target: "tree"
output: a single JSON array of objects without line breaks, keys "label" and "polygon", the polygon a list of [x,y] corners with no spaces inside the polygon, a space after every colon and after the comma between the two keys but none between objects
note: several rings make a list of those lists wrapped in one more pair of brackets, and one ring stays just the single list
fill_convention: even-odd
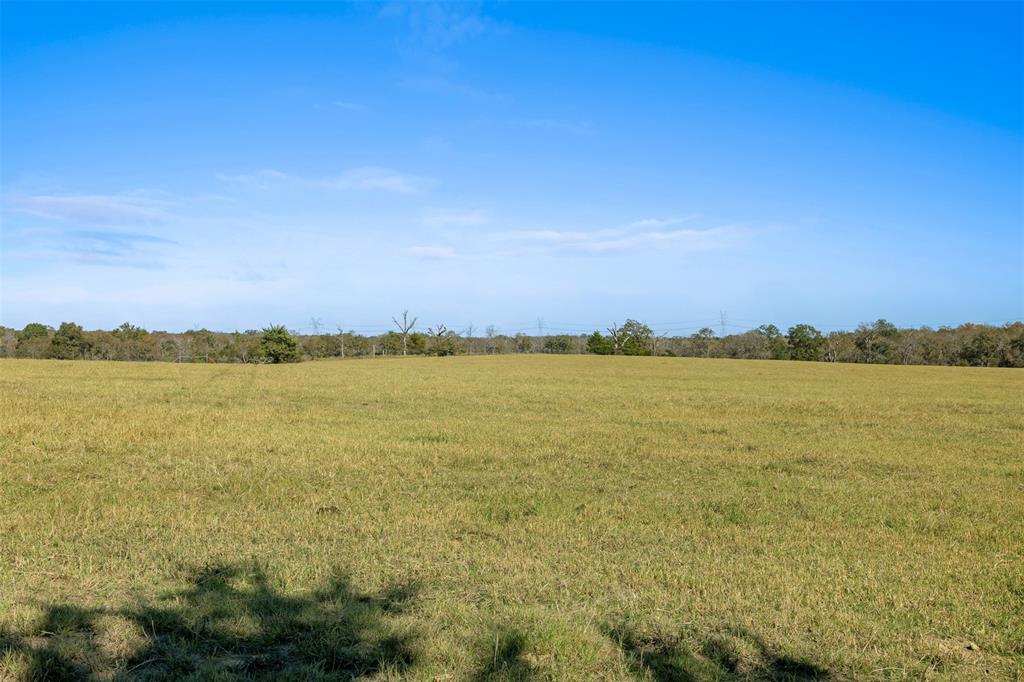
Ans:
[{"label": "tree", "polygon": [[250,331],[243,333],[236,331],[231,334],[229,342],[221,349],[221,354],[225,359],[234,360],[238,360],[244,363],[248,363],[259,357],[260,352],[259,343],[259,337]]},{"label": "tree", "polygon": [[406,353],[407,339],[400,334],[394,331],[389,331],[380,337],[380,349],[382,354],[389,355],[387,354],[397,355],[400,350],[404,356]]},{"label": "tree", "polygon": [[588,338],[586,348],[589,353],[600,355],[612,355],[615,351],[615,347],[613,342],[610,338],[603,336],[600,332],[595,330]]},{"label": "tree", "polygon": [[425,354],[427,347],[427,335],[420,332],[413,332],[409,335],[408,342],[408,349],[411,354]]},{"label": "tree", "polygon": [[1000,366],[999,344],[995,335],[990,330],[982,330],[974,335],[972,339],[961,350],[961,361],[965,364],[976,366]]},{"label": "tree", "polygon": [[63,322],[51,340],[50,357],[57,359],[76,359],[81,357],[83,352],[83,330],[81,326],[71,322]]},{"label": "tree", "polygon": [[564,354],[569,353],[572,347],[572,337],[565,335],[558,335],[545,337],[543,349],[545,353]]},{"label": "tree", "polygon": [[273,363],[294,362],[299,358],[298,343],[284,325],[273,325],[262,330],[260,341],[260,350],[262,355]]},{"label": "tree", "polygon": [[118,352],[120,357],[130,360],[141,359],[145,357],[147,349],[151,347],[147,339],[149,332],[144,328],[125,322],[112,332],[118,343]]},{"label": "tree", "polygon": [[334,335],[328,334],[317,334],[308,336],[302,339],[301,343],[301,347],[305,354],[313,358],[320,358],[332,356],[338,354],[339,350],[339,341]]},{"label": "tree", "polygon": [[184,335],[189,341],[189,351],[190,361],[195,361],[202,357],[205,361],[209,361],[209,356],[216,354],[218,340],[212,331],[203,328],[184,331]]},{"label": "tree", "polygon": [[789,328],[787,338],[791,358],[795,360],[814,361],[821,360],[826,342],[820,331],[808,324],[799,324]]},{"label": "tree", "polygon": [[772,357],[767,338],[755,330],[751,330],[743,333],[730,335],[722,339],[720,346],[723,357],[749,359],[766,359]]},{"label": "tree", "polygon": [[626,355],[637,356],[644,356],[651,355],[652,351],[651,344],[653,334],[653,330],[647,325],[628,318],[619,331],[623,337],[621,345],[621,352]]},{"label": "tree", "polygon": [[705,327],[692,334],[690,338],[695,354],[699,356],[708,357],[711,355],[711,348],[716,338],[714,330],[708,327]]},{"label": "tree", "polygon": [[612,354],[620,354],[625,340],[625,335],[622,329],[618,325],[613,323],[607,330],[609,333],[610,340],[612,345]]},{"label": "tree", "polygon": [[408,318],[408,312],[407,310],[402,313],[402,323],[393,317],[393,321],[400,330],[402,337],[402,352],[403,356],[407,355],[409,333],[415,326],[417,319],[414,317],[410,322]]},{"label": "tree", "polygon": [[448,356],[457,354],[462,351],[460,340],[457,334],[453,331],[449,329],[443,324],[440,324],[435,328],[428,329],[428,336],[430,340],[430,352],[438,356]]},{"label": "tree", "polygon": [[49,333],[49,328],[45,325],[41,323],[29,323],[24,328],[17,336],[18,341],[28,341],[37,338],[47,337]]},{"label": "tree", "polygon": [[47,357],[49,349],[49,343],[48,339],[50,330],[47,326],[40,323],[29,323],[17,335],[15,353],[18,357],[39,358]]},{"label": "tree", "polygon": [[765,339],[768,347],[769,357],[773,359],[788,359],[789,355],[788,346],[785,338],[777,327],[773,324],[766,324],[758,327],[755,331]]},{"label": "tree", "polygon": [[879,319],[873,325],[861,324],[857,327],[854,336],[854,343],[859,352],[859,361],[867,363],[887,363],[898,359],[898,344],[900,333],[895,325],[883,319]]}]

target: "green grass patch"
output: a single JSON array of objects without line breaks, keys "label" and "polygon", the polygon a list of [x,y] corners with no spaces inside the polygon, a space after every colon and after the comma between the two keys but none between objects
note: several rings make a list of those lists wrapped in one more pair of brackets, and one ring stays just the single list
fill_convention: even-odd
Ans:
[{"label": "green grass patch", "polygon": [[796,680],[1015,679],[1024,673],[1024,374],[1017,370],[621,357],[519,356],[330,361],[277,366],[0,360],[0,679],[422,679]]}]

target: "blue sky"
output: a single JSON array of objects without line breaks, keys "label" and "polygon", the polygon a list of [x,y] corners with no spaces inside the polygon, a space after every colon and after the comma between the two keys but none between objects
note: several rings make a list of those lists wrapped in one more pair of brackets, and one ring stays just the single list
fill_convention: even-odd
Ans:
[{"label": "blue sky", "polygon": [[427,325],[535,331],[540,317],[546,332],[587,330],[632,316],[679,335],[726,315],[729,332],[771,321],[783,327],[802,320],[828,330],[882,317],[907,326],[1024,319],[1024,5],[1019,3],[617,4],[118,4],[2,3],[2,262],[0,324],[74,320],[94,329],[129,320],[152,329],[245,329],[277,322],[308,331],[315,316],[328,328],[382,329],[405,308]]}]

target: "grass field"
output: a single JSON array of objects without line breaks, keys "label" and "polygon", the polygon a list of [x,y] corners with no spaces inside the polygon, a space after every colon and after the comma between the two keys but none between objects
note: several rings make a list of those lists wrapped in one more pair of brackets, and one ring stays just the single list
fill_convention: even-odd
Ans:
[{"label": "grass field", "polygon": [[0,679],[171,679],[345,679],[355,676],[424,679],[1021,679],[1024,661],[1024,372],[1013,370],[656,358],[519,356],[309,362],[285,367],[40,361],[0,361]]}]

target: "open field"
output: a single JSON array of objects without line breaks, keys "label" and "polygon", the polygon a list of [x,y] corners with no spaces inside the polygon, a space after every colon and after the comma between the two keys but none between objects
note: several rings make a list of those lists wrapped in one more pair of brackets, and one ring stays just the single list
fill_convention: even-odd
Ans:
[{"label": "open field", "polygon": [[425,679],[1021,679],[1024,649],[1024,373],[1016,370],[654,358],[521,356],[314,362],[280,366],[30,361],[0,363],[0,679],[98,678],[345,679],[354,676]]}]

